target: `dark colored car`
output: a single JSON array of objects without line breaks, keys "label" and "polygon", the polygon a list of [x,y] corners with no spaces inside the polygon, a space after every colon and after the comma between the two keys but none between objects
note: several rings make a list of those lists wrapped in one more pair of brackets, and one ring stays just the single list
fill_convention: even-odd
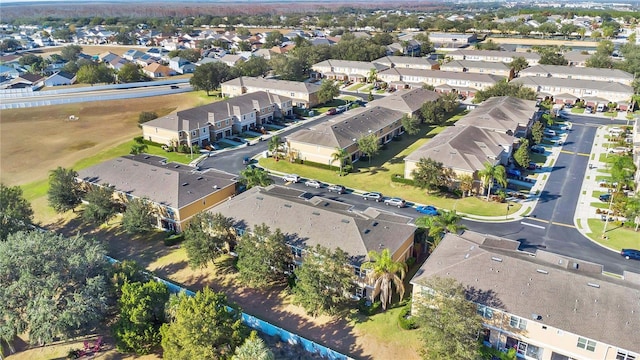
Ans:
[{"label": "dark colored car", "polygon": [[170,88],[173,89],[179,89],[179,86],[175,85],[171,85]]},{"label": "dark colored car", "polygon": [[337,109],[335,108],[331,108],[325,112],[329,115],[335,115],[337,113]]},{"label": "dark colored car", "polygon": [[640,260],[640,250],[632,249],[622,249],[620,254],[627,259],[629,259]]},{"label": "dark colored car", "polygon": [[342,194],[346,192],[346,188],[344,186],[336,184],[337,185],[332,185],[327,187],[327,190],[330,192],[334,192],[338,194]]},{"label": "dark colored car", "polygon": [[515,177],[519,177],[522,176],[521,172],[519,170],[513,169],[507,169],[506,172],[507,176]]},{"label": "dark colored car", "polygon": [[611,194],[603,194],[599,196],[599,200],[605,202],[609,202],[611,198]]},{"label": "dark colored car", "polygon": [[420,206],[416,207],[416,209],[419,213],[430,216],[436,216],[438,215],[438,211],[434,206],[426,205],[422,205],[424,206]]},{"label": "dark colored car", "polygon": [[544,154],[546,150],[543,146],[537,145],[535,145],[531,147],[531,152],[535,153]]},{"label": "dark colored car", "polygon": [[534,162],[530,162],[527,167],[528,170],[536,170],[537,168],[537,164]]}]

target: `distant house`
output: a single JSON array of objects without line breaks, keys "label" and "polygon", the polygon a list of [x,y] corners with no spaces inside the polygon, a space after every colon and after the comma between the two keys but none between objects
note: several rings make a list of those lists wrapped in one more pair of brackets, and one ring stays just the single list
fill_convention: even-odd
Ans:
[{"label": "distant house", "polygon": [[381,64],[389,68],[403,68],[412,69],[431,70],[435,70],[439,69],[439,64],[437,61],[422,57],[398,56],[385,56],[371,62]]},{"label": "distant house", "polygon": [[611,276],[604,272],[601,265],[538,249],[533,253],[518,250],[521,242],[469,231],[459,234],[447,233],[410,282],[413,286],[412,311],[415,315],[419,305],[427,305],[425,295],[434,292],[427,281],[436,277],[454,279],[465,289],[467,299],[473,302],[482,318],[483,328],[479,333],[479,341],[501,351],[515,349],[518,359],[549,359],[556,360],[579,359],[629,360],[640,358],[640,322],[637,317],[640,312],[640,274],[624,270],[623,276]]},{"label": "distant house", "polygon": [[76,82],[76,76],[68,72],[60,71],[50,76],[44,80],[44,84],[48,87],[66,85],[70,85]]},{"label": "distant house", "polygon": [[411,225],[407,217],[379,211],[371,208],[357,213],[350,211],[350,207],[341,202],[324,197],[304,197],[302,191],[286,187],[272,185],[266,188],[255,187],[232,198],[210,209],[210,213],[220,213],[234,220],[236,233],[240,235],[253,230],[256,225],[266,224],[273,229],[280,229],[294,257],[295,267],[303,263],[306,254],[318,245],[334,250],[339,247],[349,255],[349,264],[344,264],[353,268],[356,280],[352,296],[372,300],[373,289],[365,280],[366,271],[359,267],[365,262],[369,251],[389,250],[393,260],[403,262],[414,255],[414,242],[415,226]]},{"label": "distant house", "polygon": [[450,33],[444,33],[432,32],[428,34],[430,42],[434,45],[435,48],[458,48],[467,46],[470,44],[477,42],[477,34]]},{"label": "distant house", "polygon": [[386,53],[389,55],[402,54],[408,57],[419,57],[421,52],[421,43],[415,40],[408,40],[405,42],[395,42],[386,46]]},{"label": "distant house", "polygon": [[165,77],[176,75],[176,71],[164,65],[157,63],[152,63],[142,69],[143,73],[152,78],[156,78]]},{"label": "distant house", "polygon": [[302,108],[310,108],[318,105],[318,98],[317,94],[320,89],[320,85],[305,82],[271,79],[267,79],[259,77],[238,77],[221,84],[221,89],[222,95],[232,97],[247,93],[263,91],[278,95],[285,96],[292,99],[294,106]]},{"label": "distant house", "polygon": [[144,55],[145,53],[135,49],[130,49],[124,53],[122,57],[130,61],[134,61]]},{"label": "distant house", "polygon": [[179,57],[174,57],[170,59],[169,63],[169,67],[175,71],[179,74],[183,74],[192,73],[195,71],[196,65],[183,58]]},{"label": "distant house", "polygon": [[23,73],[11,81],[10,84],[5,88],[29,88],[33,90],[37,90],[44,86],[44,82],[45,78],[41,75],[28,73]]},{"label": "distant house", "polygon": [[634,75],[618,69],[612,69],[594,68],[567,66],[553,65],[538,65],[524,69],[519,72],[519,77],[544,77],[583,80],[592,80],[602,82],[615,82],[624,85],[631,85],[634,80]]},{"label": "distant house", "polygon": [[104,52],[106,53],[101,53],[98,57],[101,62],[106,63],[110,63],[113,59],[118,58],[120,58],[120,56],[114,53],[110,52]]},{"label": "distant house", "polygon": [[587,61],[591,56],[591,54],[586,54],[582,52],[578,51],[569,51],[563,54],[563,55],[568,62],[568,66],[582,67],[586,67],[586,63]]},{"label": "distant house", "polygon": [[77,179],[82,183],[87,190],[97,186],[110,186],[114,187],[116,197],[125,207],[129,200],[133,198],[142,199],[151,204],[154,217],[153,225],[161,229],[171,231],[182,231],[192,217],[235,195],[237,182],[234,175],[211,169],[203,171],[187,165],[167,162],[166,158],[143,154],[138,155],[129,155],[106,161],[79,171]]},{"label": "distant house", "polygon": [[239,55],[227,54],[225,55],[218,60],[222,62],[231,67],[234,67],[241,63],[246,61],[246,59]]},{"label": "distant house", "polygon": [[404,88],[409,87],[413,88],[425,85],[430,85],[435,87],[436,91],[446,93],[455,92],[468,97],[473,97],[478,90],[483,90],[494,85],[506,78],[501,76],[488,74],[464,73],[450,72],[434,70],[425,70],[401,68],[392,68],[379,72],[378,78],[396,88]]},{"label": "distant house", "polygon": [[107,62],[106,65],[108,67],[115,70],[120,70],[125,64],[130,63],[129,61],[119,56],[116,56]]}]

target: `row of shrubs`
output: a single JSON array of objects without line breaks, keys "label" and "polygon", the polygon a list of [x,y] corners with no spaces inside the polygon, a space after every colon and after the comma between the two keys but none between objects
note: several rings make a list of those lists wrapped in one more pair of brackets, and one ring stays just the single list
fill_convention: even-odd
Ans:
[{"label": "row of shrubs", "polygon": [[340,168],[336,166],[328,164],[319,163],[311,161],[299,159],[295,159],[295,163],[298,164],[303,164],[309,166],[327,170],[338,171],[340,170]]}]

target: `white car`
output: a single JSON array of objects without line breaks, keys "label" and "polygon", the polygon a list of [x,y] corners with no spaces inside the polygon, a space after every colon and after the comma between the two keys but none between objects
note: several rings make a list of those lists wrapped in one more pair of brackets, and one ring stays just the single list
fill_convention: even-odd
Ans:
[{"label": "white car", "polygon": [[400,208],[401,208],[405,207],[406,203],[405,200],[404,200],[400,198],[394,197],[395,198],[391,198],[384,200],[384,204],[388,206],[394,206]]},{"label": "white car", "polygon": [[308,180],[303,184],[308,187],[313,187],[317,189],[318,189],[323,186],[322,185],[319,181],[315,180]]},{"label": "white car", "polygon": [[289,182],[298,183],[300,180],[300,176],[296,174],[288,174],[284,176],[283,179],[285,182]]}]

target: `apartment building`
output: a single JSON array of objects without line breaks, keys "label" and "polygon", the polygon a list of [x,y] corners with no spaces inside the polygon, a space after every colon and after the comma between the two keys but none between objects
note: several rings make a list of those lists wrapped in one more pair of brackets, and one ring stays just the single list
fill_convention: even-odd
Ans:
[{"label": "apartment building", "polygon": [[242,94],[258,92],[266,92],[277,95],[287,97],[292,99],[293,106],[301,108],[310,108],[318,105],[318,93],[320,89],[320,85],[306,82],[292,81],[272,79],[268,79],[260,77],[238,77],[221,84],[221,88],[222,96],[234,97]]}]

